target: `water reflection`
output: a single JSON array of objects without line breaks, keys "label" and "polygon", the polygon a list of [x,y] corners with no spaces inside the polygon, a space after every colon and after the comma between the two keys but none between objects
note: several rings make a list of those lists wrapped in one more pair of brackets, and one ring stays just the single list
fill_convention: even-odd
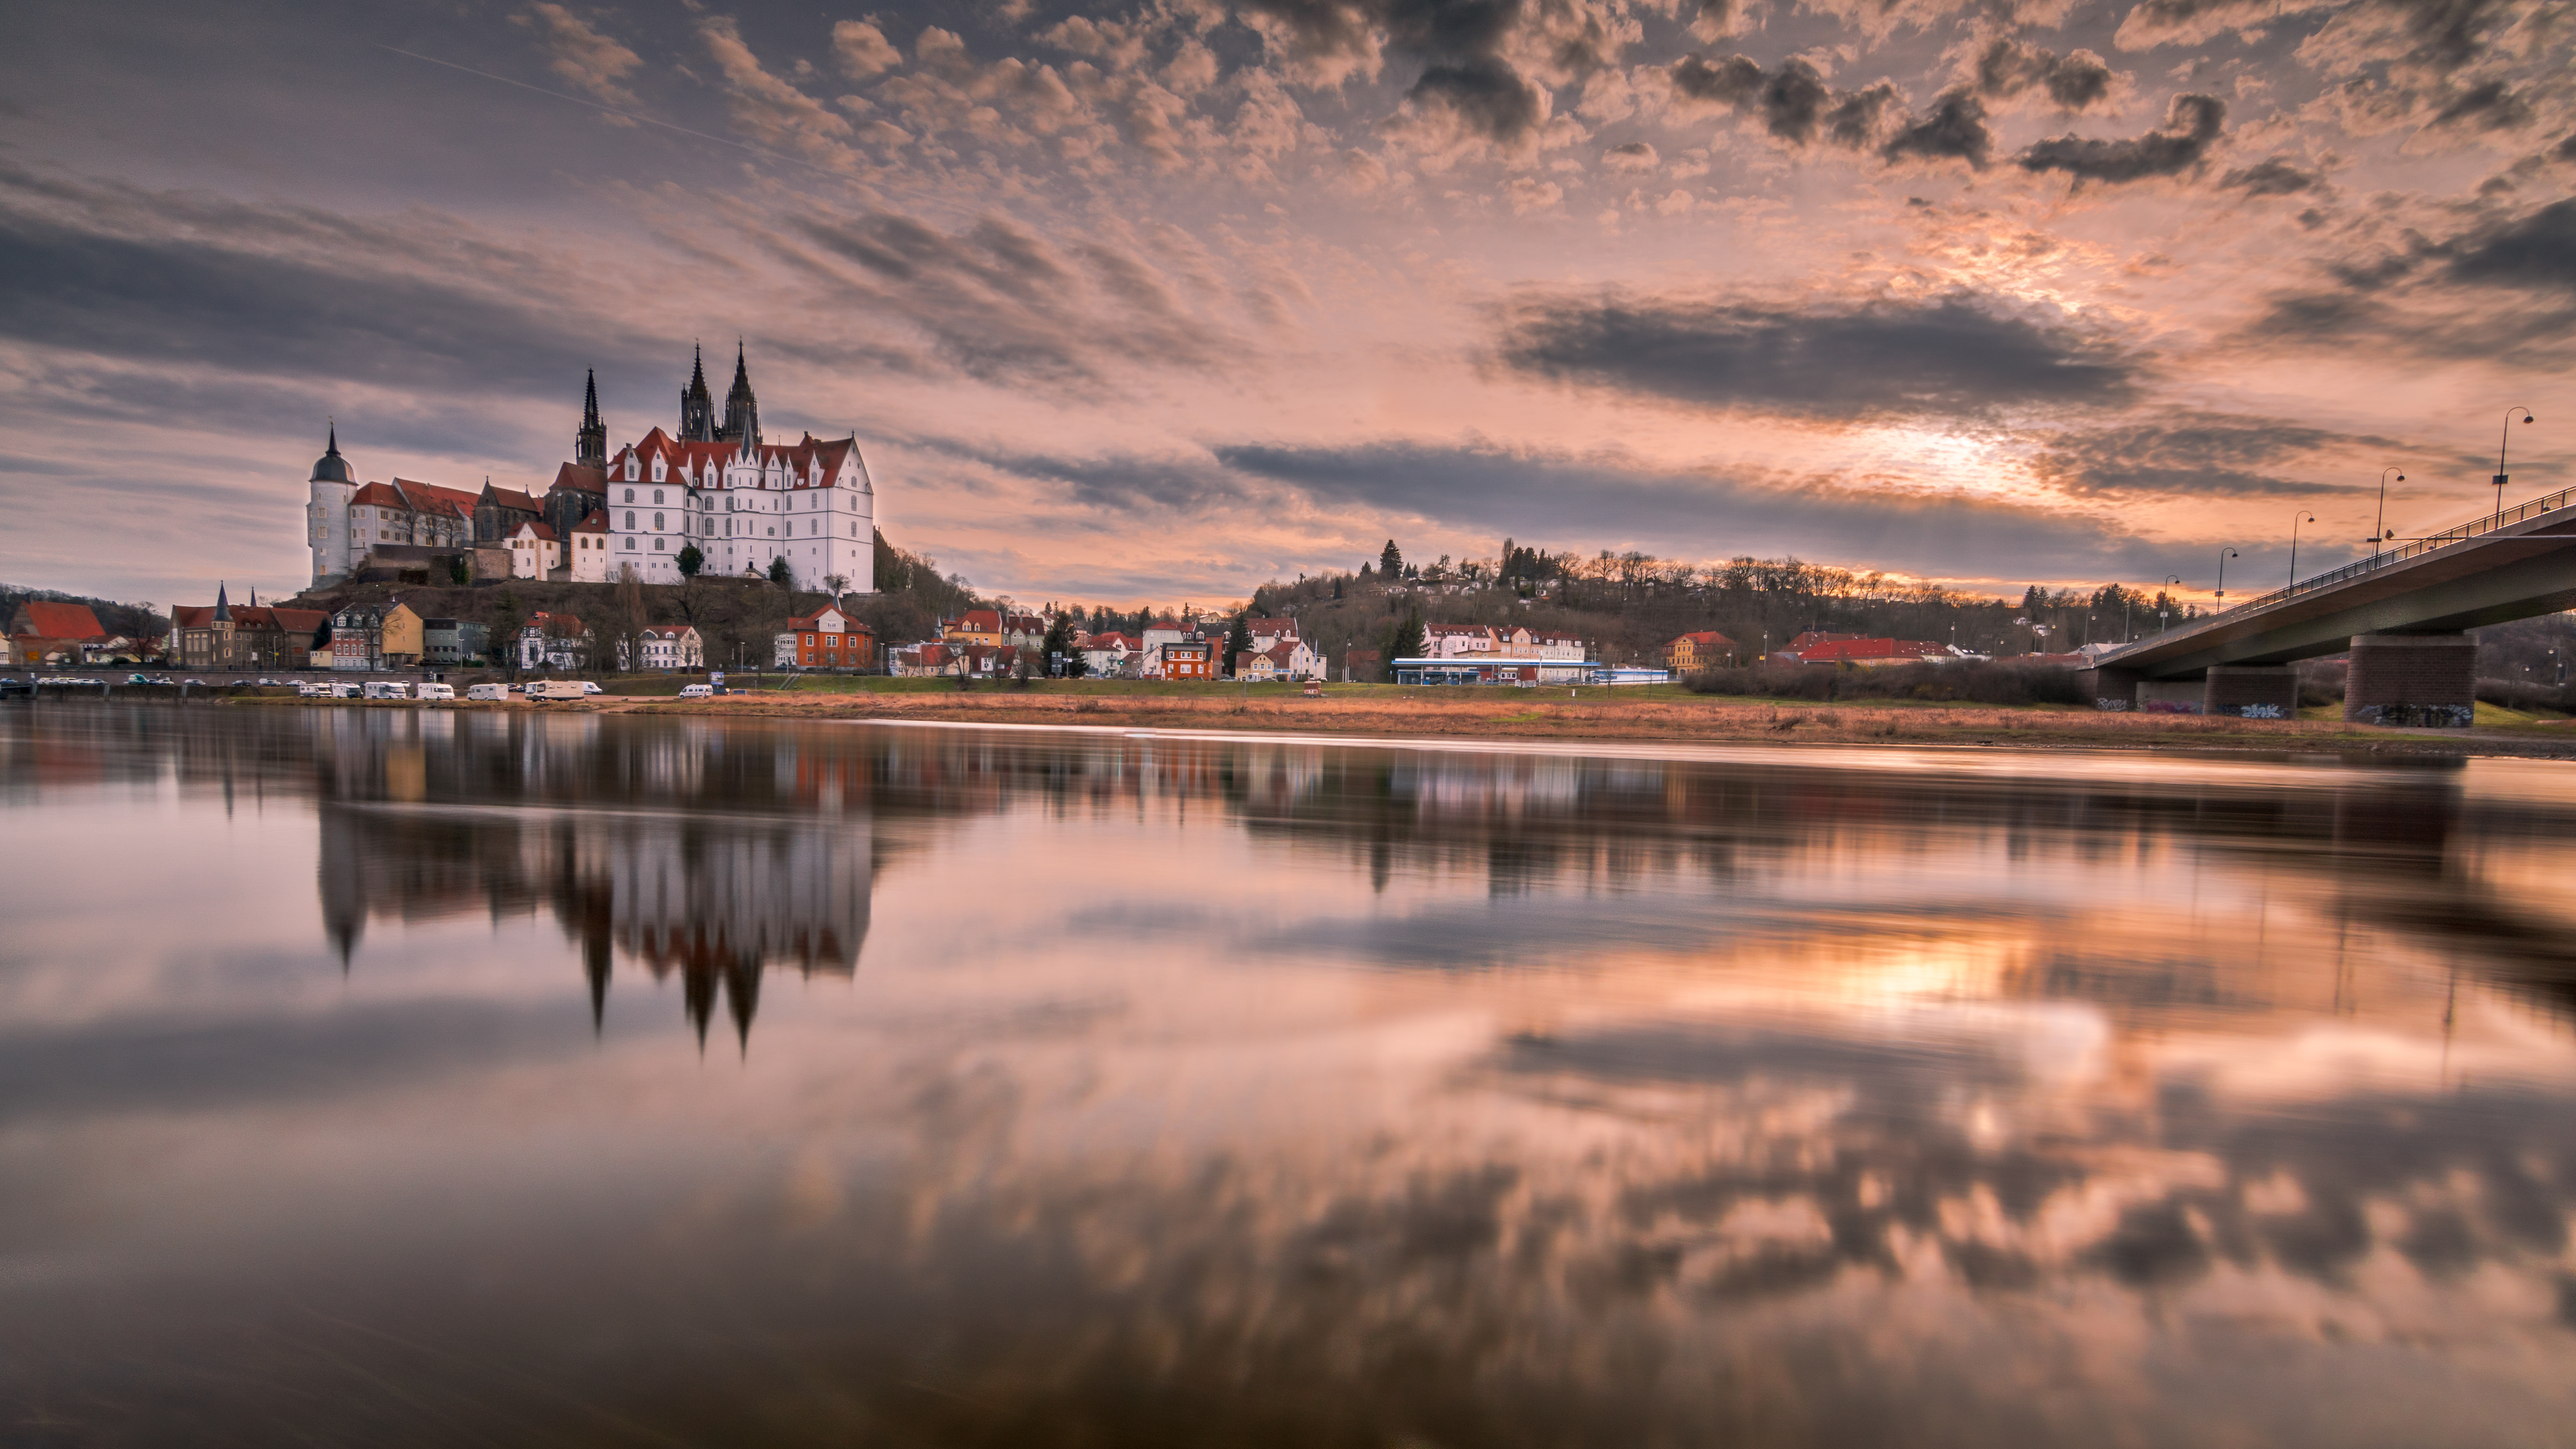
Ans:
[{"label": "water reflection", "polygon": [[[0,1396],[77,1442],[153,1439],[174,1415],[382,1442],[1121,1442],[1172,1437],[1290,1443],[2546,1442],[2576,1418],[2576,979],[2562,879],[2576,792],[2557,769],[1874,752],[1528,753],[1215,739],[350,711],[118,710],[64,704],[0,719],[0,800],[67,842],[61,899],[10,887],[23,932],[0,981],[0,1175],[31,1187],[0,1228]],[[320,890],[277,857],[172,877],[181,914],[239,891],[318,949],[204,966],[193,936],[131,973],[98,958],[96,857],[240,817],[297,823]],[[737,1041],[711,1063],[685,1047],[721,1015]]]}]

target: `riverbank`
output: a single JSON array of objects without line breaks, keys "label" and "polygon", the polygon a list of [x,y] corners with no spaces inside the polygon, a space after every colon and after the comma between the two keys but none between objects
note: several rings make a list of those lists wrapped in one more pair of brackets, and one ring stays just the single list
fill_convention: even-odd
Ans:
[{"label": "riverbank", "polygon": [[2576,726],[2513,722],[2457,731],[2371,729],[2331,720],[2264,721],[2182,715],[2112,714],[2063,705],[2017,707],[1883,702],[1825,705],[1658,692],[1491,690],[1331,687],[1319,698],[1283,690],[1162,687],[1151,692],[1000,684],[968,691],[911,689],[817,693],[761,693],[693,701],[613,698],[574,708],[718,718],[877,719],[970,724],[1075,725],[1137,729],[1285,732],[1375,737],[1767,743],[1891,743],[2080,748],[2370,752],[2396,755],[2576,758]]}]

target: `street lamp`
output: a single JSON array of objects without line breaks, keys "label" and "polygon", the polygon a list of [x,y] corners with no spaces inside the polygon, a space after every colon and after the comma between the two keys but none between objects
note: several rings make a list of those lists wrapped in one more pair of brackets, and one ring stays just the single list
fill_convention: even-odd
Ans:
[{"label": "street lamp", "polygon": [[2159,627],[2161,632],[2169,627],[2168,622],[2171,600],[2168,588],[2181,586],[2182,582],[2179,576],[2167,576],[2160,585]]},{"label": "street lamp", "polygon": [[2301,510],[2294,518],[2290,560],[2290,586],[2294,589],[2297,583],[2296,561],[2299,527],[2305,521],[2316,521],[2315,516],[2312,512]]},{"label": "street lamp", "polygon": [[2507,409],[2500,438],[2498,470],[2493,479],[2497,494],[2496,514],[2501,516],[2503,491],[2508,481],[2508,474],[2506,470],[2506,446],[2509,440],[2513,414],[2518,411],[2523,414],[2523,421],[2527,426],[2537,420],[2527,407],[2515,407]]},{"label": "street lamp", "polygon": [[2229,558],[2239,556],[2238,551],[2231,548],[2223,548],[2219,550],[2218,565],[2218,585],[2213,596],[2222,602],[2226,594],[2223,586],[2225,561]]},{"label": "street lamp", "polygon": [[2406,481],[2405,475],[2397,470],[2396,464],[2383,469],[2380,485],[2377,518],[2374,527],[2373,543],[2375,556],[2381,551],[2380,546],[2392,535],[2392,531],[2386,530],[2384,524],[2385,494],[2390,472],[2396,473],[2396,481]]}]

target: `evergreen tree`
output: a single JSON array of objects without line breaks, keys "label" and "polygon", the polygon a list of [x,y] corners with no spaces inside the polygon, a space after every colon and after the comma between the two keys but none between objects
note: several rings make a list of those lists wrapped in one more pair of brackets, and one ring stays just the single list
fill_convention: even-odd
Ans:
[{"label": "evergreen tree", "polygon": [[1380,556],[1379,567],[1381,574],[1400,577],[1403,569],[1403,560],[1402,555],[1395,541],[1391,537],[1386,543]]},{"label": "evergreen tree", "polygon": [[684,579],[695,579],[705,564],[705,556],[695,544],[684,545],[675,560],[678,571]]},{"label": "evergreen tree", "polygon": [[1225,644],[1225,663],[1224,672],[1227,677],[1235,677],[1238,655],[1252,649],[1252,641],[1248,626],[1247,616],[1239,613],[1234,619]]},{"label": "evergreen tree", "polygon": [[1049,626],[1040,646],[1040,662],[1050,675],[1060,674],[1066,677],[1078,677],[1082,661],[1072,646],[1070,622],[1066,616],[1058,615]]},{"label": "evergreen tree", "polygon": [[768,578],[775,585],[782,588],[788,587],[793,575],[782,554],[774,558],[768,572]]},{"label": "evergreen tree", "polygon": [[1423,620],[1418,611],[1409,613],[1405,620],[1395,628],[1386,646],[1385,663],[1391,669],[1395,660],[1402,658],[1419,658],[1424,656],[1426,638]]}]

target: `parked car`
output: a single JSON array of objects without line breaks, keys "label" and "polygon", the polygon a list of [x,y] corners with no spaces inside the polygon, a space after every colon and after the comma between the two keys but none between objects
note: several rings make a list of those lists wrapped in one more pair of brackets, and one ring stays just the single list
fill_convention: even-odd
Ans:
[{"label": "parked car", "polygon": [[279,682],[270,678],[263,677],[256,681],[257,685],[261,687],[278,687]]},{"label": "parked car", "polygon": [[509,699],[510,687],[507,683],[484,683],[472,685],[468,688],[466,699],[473,701],[496,702],[505,702]]},{"label": "parked car", "polygon": [[682,687],[679,693],[679,698],[690,699],[711,697],[714,691],[712,686],[707,684],[690,684]]},{"label": "parked car", "polygon": [[418,700],[453,701],[456,697],[453,686],[439,682],[424,682],[414,686],[413,697]]}]

